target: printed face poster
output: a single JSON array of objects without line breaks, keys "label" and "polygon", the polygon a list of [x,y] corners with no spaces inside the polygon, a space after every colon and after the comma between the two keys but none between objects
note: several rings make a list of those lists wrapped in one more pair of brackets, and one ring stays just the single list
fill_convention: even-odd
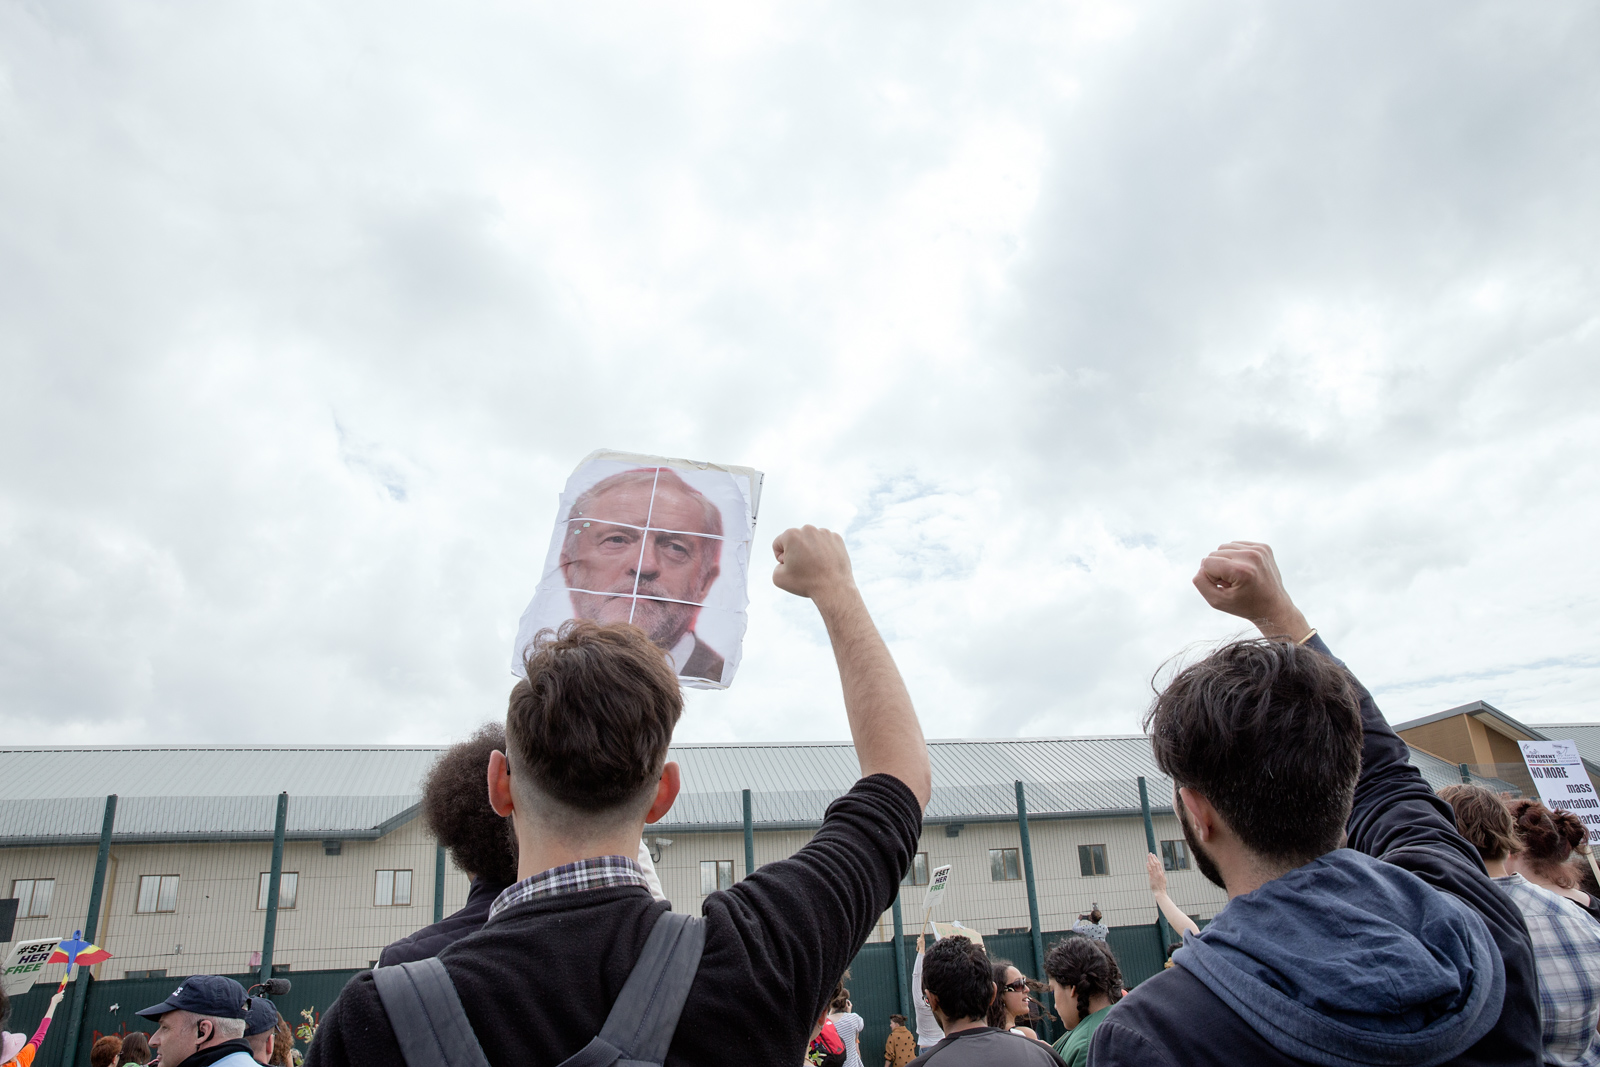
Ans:
[{"label": "printed face poster", "polygon": [[569,618],[586,618],[604,623],[627,622],[643,629],[664,653],[686,687],[726,689],[737,670],[747,618],[749,561],[763,475],[754,469],[599,450],[580,462],[563,490],[540,584],[520,621],[513,654],[513,672],[521,677],[526,651],[540,630],[557,628]]}]

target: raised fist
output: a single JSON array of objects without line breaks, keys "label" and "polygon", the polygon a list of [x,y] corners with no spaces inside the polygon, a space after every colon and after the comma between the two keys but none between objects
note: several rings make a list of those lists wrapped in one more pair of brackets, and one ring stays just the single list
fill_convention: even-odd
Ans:
[{"label": "raised fist", "polygon": [[1209,605],[1220,611],[1247,619],[1256,625],[1265,636],[1299,641],[1310,632],[1309,626],[1286,592],[1270,546],[1262,543],[1234,541],[1223,545],[1203,559],[1193,582]]},{"label": "raised fist", "polygon": [[777,562],[773,575],[774,584],[781,589],[803,597],[814,598],[834,590],[853,587],[854,582],[849,556],[841,536],[829,530],[808,525],[801,528],[786,530],[773,541],[773,549]]}]

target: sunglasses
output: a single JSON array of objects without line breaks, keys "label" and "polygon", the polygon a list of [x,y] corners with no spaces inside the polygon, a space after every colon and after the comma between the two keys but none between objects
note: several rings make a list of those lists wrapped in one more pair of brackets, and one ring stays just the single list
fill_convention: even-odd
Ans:
[{"label": "sunglasses", "polygon": [[1014,982],[1008,983],[1004,986],[1005,991],[1010,992],[1024,992],[1028,991],[1028,985],[1027,980],[1023,979]]}]

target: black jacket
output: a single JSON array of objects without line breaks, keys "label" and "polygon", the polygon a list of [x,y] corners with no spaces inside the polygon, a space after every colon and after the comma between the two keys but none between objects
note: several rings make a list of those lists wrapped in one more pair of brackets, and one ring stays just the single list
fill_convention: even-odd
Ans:
[{"label": "black jacket", "polygon": [[[1453,894],[1481,915],[1504,961],[1506,987],[1498,1020],[1488,1033],[1450,1063],[1464,1065],[1540,1064],[1543,1056],[1536,974],[1530,940],[1520,911],[1489,878],[1475,849],[1456,831],[1452,809],[1438,797],[1409,762],[1408,747],[1393,733],[1363,686],[1360,691],[1364,736],[1361,770],[1348,827],[1348,847],[1408,870],[1435,888]],[[1283,1065],[1307,1063],[1284,1055],[1184,966],[1179,954],[1176,965],[1140,984],[1109,1013],[1091,1040],[1090,1062],[1098,1067],[1127,1064],[1142,1067],[1219,1067],[1226,1064]],[[1333,657],[1319,637],[1308,646]]]},{"label": "black jacket", "polygon": [[379,966],[390,966],[434,957],[447,946],[481,928],[487,919],[494,901],[510,883],[487,882],[479,877],[471,881],[467,902],[462,909],[440,921],[423,928],[387,946],[380,954]]},{"label": "black jacket", "polygon": [[939,1067],[1049,1067],[1062,1067],[1063,1062],[1050,1046],[1032,1039],[986,1026],[961,1031],[946,1037],[910,1062],[907,1067],[914,1067],[934,1063]]}]

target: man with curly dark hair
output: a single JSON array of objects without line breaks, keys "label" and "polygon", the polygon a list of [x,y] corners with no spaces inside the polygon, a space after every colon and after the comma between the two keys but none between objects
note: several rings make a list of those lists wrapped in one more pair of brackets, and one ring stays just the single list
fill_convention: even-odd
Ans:
[{"label": "man with curly dark hair", "polygon": [[1106,943],[1086,936],[1069,936],[1051,946],[1045,960],[1045,970],[1049,978],[1057,1013],[1068,1032],[1053,1046],[1069,1067],[1083,1067],[1087,1062],[1092,1034],[1116,1002],[1121,999],[1124,981],[1115,957]]},{"label": "man with curly dark hair", "polygon": [[482,927],[496,896],[517,880],[517,846],[510,819],[496,814],[488,800],[487,775],[491,752],[506,748],[504,724],[493,722],[482,725],[470,738],[444,751],[425,779],[421,806],[425,824],[450,855],[452,862],[471,879],[467,902],[461,910],[386,947],[380,955],[380,965],[389,966],[436,956],[444,947]]}]

